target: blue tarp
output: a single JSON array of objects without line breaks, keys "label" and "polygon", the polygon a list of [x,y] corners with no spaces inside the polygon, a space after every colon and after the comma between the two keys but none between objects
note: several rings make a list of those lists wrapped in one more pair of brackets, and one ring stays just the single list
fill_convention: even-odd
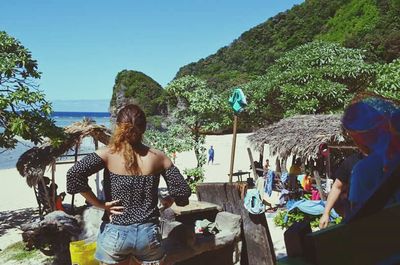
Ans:
[{"label": "blue tarp", "polygon": [[284,183],[285,183],[288,177],[288,173],[287,172],[283,172],[281,175],[281,182]]},{"label": "blue tarp", "polygon": [[266,178],[265,191],[268,195],[270,197],[272,193],[273,186],[273,182],[275,175],[274,171],[270,170],[268,170]]},{"label": "blue tarp", "polygon": [[[288,213],[292,211],[296,208],[305,213],[318,216],[323,214],[325,207],[325,202],[320,200],[314,201],[316,200],[309,200],[301,199],[303,200],[295,201],[289,201],[287,204]],[[333,208],[330,213],[330,219],[331,221],[339,217],[339,216],[335,211]],[[284,222],[286,223],[288,218],[288,214],[285,215]]]}]

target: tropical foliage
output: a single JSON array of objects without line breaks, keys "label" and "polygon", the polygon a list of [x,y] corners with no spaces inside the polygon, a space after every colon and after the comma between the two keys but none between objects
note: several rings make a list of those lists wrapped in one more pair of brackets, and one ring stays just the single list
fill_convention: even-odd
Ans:
[{"label": "tropical foliage", "polygon": [[[281,227],[282,229],[286,229],[293,225],[296,222],[301,222],[305,221],[310,222],[311,229],[312,228],[318,228],[319,226],[319,220],[321,216],[322,215],[313,215],[307,214],[296,209],[288,213],[288,211],[286,210],[279,210],[274,218],[274,221],[275,225]],[[339,217],[334,220],[333,220],[332,224],[337,224],[341,223],[343,217]],[[287,220],[285,220],[286,214],[287,216]]]},{"label": "tropical foliage", "polygon": [[241,85],[255,79],[259,76],[266,74],[271,65],[286,52],[306,43],[316,40],[325,40],[339,43],[349,48],[359,48],[366,51],[365,55],[368,62],[390,62],[400,56],[400,1],[396,0],[308,0],[285,12],[280,13],[257,26],[242,34],[239,38],[229,45],[220,49],[214,54],[206,58],[182,67],[177,74],[176,78],[188,75],[192,75],[200,77],[207,81],[209,85],[219,93],[225,91],[234,86]]},{"label": "tropical foliage", "polygon": [[205,138],[204,134],[208,132],[217,130],[229,123],[229,119],[224,116],[224,110],[228,109],[228,104],[221,97],[217,95],[207,86],[206,82],[198,78],[192,76],[188,76],[172,81],[166,88],[166,95],[171,113],[172,118],[171,123],[176,124],[182,128],[181,135],[186,134],[186,137],[190,138],[192,142],[192,146],[197,160],[197,167],[190,169],[185,169],[184,174],[187,174],[187,179],[194,192],[196,182],[203,181],[204,175],[204,171],[202,167],[206,162],[206,157]]},{"label": "tropical foliage", "polygon": [[341,112],[354,95],[359,92],[369,90],[390,98],[399,99],[400,73],[400,60],[396,60],[389,64],[367,63],[365,52],[359,49],[346,48],[336,43],[316,41],[298,47],[286,53],[267,69],[267,73],[246,84],[241,86],[248,97],[249,104],[241,120],[242,127],[249,130],[255,127],[259,127],[265,124],[277,121],[284,117],[300,114],[312,114]]},{"label": "tropical foliage", "polygon": [[192,138],[188,137],[188,135],[184,128],[176,125],[170,125],[166,131],[152,130],[147,130],[144,137],[145,143],[157,149],[161,150],[167,154],[171,159],[174,152],[175,153],[182,152],[192,150],[194,144]]},{"label": "tropical foliage", "polygon": [[45,99],[45,95],[37,87],[36,80],[40,78],[40,72],[36,69],[38,68],[37,61],[33,59],[30,52],[17,40],[1,30],[0,35],[0,148],[14,148],[17,142],[17,135],[36,144],[42,141],[45,136],[51,138],[55,144],[59,143],[63,136],[62,130],[55,126],[54,122],[51,118],[52,109],[51,104]]},{"label": "tropical foliage", "polygon": [[337,42],[344,43],[346,39],[350,36],[365,34],[373,29],[376,25],[379,19],[379,9],[377,5],[375,0],[353,0],[341,7],[331,19],[326,23],[324,32],[316,38],[328,41],[333,41]]},{"label": "tropical foliage", "polygon": [[374,67],[364,62],[364,56],[361,50],[343,48],[338,44],[318,41],[303,45],[286,53],[272,66],[268,68],[267,73],[256,80],[243,86],[249,98],[248,112],[250,121],[255,124],[262,125],[261,123],[277,121],[283,117],[298,114],[332,113],[343,110],[346,104],[357,91],[362,91],[370,84],[374,74]]},{"label": "tropical foliage", "polygon": [[223,116],[224,112],[223,110],[228,108],[227,102],[217,95],[213,93],[211,89],[207,86],[206,82],[198,78],[191,76],[187,76],[173,81],[166,88],[167,98],[169,103],[172,117],[178,124],[184,128],[193,141],[194,146],[193,146],[197,161],[197,167],[202,167],[205,163],[206,158],[204,144],[204,133],[217,130],[229,122],[229,118]]},{"label": "tropical foliage", "polygon": [[196,191],[196,187],[197,183],[200,183],[204,181],[204,169],[201,167],[197,167],[195,168],[190,169],[186,169],[182,172],[187,176],[186,180],[188,183],[191,189],[192,193],[195,193]]},{"label": "tropical foliage", "polygon": [[400,59],[398,59],[389,64],[376,65],[376,79],[372,86],[368,89],[376,93],[390,98],[400,100]]}]

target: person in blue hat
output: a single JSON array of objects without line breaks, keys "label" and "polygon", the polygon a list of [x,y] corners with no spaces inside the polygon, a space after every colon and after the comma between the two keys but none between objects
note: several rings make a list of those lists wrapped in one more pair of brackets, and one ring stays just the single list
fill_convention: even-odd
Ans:
[{"label": "person in blue hat", "polygon": [[[346,110],[342,119],[342,124],[344,128],[352,138],[360,150],[369,155],[361,160],[354,166],[351,177],[351,181],[349,195],[349,199],[352,204],[352,209],[355,210],[361,207],[383,182],[383,181],[389,177],[400,164],[400,134],[398,129],[400,128],[400,121],[398,118],[400,115],[400,106],[397,102],[375,95],[365,95],[351,104]],[[400,201],[400,192],[396,192],[391,202]]]}]

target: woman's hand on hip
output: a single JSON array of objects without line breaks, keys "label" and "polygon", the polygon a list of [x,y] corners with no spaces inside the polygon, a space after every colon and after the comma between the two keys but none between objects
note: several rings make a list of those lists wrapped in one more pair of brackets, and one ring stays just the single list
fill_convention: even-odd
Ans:
[{"label": "woman's hand on hip", "polygon": [[105,211],[106,211],[110,214],[114,214],[119,215],[123,214],[124,207],[120,205],[120,200],[115,200],[113,201],[104,203],[104,207]]}]

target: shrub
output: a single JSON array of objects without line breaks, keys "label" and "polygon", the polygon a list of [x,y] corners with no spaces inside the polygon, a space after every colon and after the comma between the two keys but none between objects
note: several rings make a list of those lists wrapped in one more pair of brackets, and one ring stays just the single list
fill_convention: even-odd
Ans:
[{"label": "shrub", "polygon": [[200,167],[195,167],[197,168],[187,169],[186,169],[182,172],[187,176],[186,180],[188,183],[191,189],[192,193],[195,193],[196,191],[196,187],[197,183],[205,181],[204,180],[204,169]]},{"label": "shrub", "polygon": [[[296,209],[288,213],[288,217],[287,222],[283,221],[287,213],[287,210],[282,210],[278,211],[276,216],[274,218],[274,222],[275,224],[283,229],[287,229],[288,228],[296,222],[300,222],[305,220],[310,222],[311,228],[318,228],[319,226],[319,220],[321,216],[321,215],[316,216],[314,215],[307,214]],[[338,224],[342,221],[342,217],[339,217],[334,220],[334,224]]]}]

